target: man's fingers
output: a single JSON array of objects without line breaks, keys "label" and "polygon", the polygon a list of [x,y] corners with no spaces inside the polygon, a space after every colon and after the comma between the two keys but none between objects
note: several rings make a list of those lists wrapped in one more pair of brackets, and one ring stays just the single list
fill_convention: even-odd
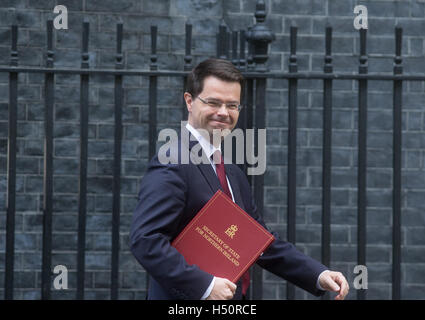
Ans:
[{"label": "man's fingers", "polygon": [[331,290],[336,292],[339,291],[340,291],[340,286],[338,286],[338,285],[334,280],[330,279],[328,283],[329,286]]},{"label": "man's fingers", "polygon": [[236,289],[236,285],[227,279],[225,279],[225,283],[227,287],[226,289],[227,293],[226,298],[227,300],[232,299],[235,293]]},{"label": "man's fingers", "polygon": [[338,278],[341,288],[340,292],[338,296],[342,299],[344,299],[347,294],[348,294],[349,288],[348,282],[346,280],[343,276],[338,277]]},{"label": "man's fingers", "polygon": [[234,295],[235,292],[237,287],[234,283],[227,279],[226,280],[226,284]]},{"label": "man's fingers", "polygon": [[336,292],[340,290],[340,287],[335,280],[336,280],[336,277],[331,273],[326,273],[328,274],[324,274],[325,279],[325,289]]},{"label": "man's fingers", "polygon": [[234,294],[234,292],[229,288],[227,288],[226,291],[226,299],[229,300],[233,298]]},{"label": "man's fingers", "polygon": [[338,292],[338,295],[334,298],[337,300],[343,300],[348,293],[349,289],[348,283],[342,273],[338,272],[332,271],[327,270],[322,273],[319,278],[319,283],[322,288],[329,291]]},{"label": "man's fingers", "polygon": [[227,279],[218,277],[217,278],[216,276],[214,285],[209,297],[206,299],[211,300],[225,300],[232,299],[234,295],[236,289],[236,285],[235,285]]},{"label": "man's fingers", "polygon": [[335,282],[339,284],[340,288],[339,293],[335,298],[335,300],[344,300],[346,295],[348,294],[348,292],[349,288],[348,283],[345,278],[342,274],[337,273],[334,278]]}]

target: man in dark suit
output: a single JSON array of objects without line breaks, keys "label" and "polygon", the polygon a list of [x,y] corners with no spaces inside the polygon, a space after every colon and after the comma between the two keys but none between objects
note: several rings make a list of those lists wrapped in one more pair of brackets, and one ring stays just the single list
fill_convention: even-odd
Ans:
[{"label": "man in dark suit", "polygon": [[[188,112],[188,123],[182,130],[182,136],[187,134],[190,139],[180,139],[170,142],[170,150],[178,150],[178,152],[168,152],[164,162],[164,155],[157,154],[150,162],[146,173],[142,180],[139,195],[139,201],[134,213],[130,235],[130,245],[132,253],[150,275],[150,282],[147,299],[241,299],[246,292],[249,281],[246,275],[236,284],[201,270],[198,266],[187,264],[184,258],[170,243],[176,237],[218,189],[222,189],[232,200],[265,227],[253,199],[250,186],[244,173],[234,164],[224,164],[220,146],[221,138],[215,139],[217,132],[221,133],[234,128],[239,116],[243,78],[239,70],[226,60],[209,59],[200,63],[188,76],[187,91],[184,95]],[[335,299],[344,299],[349,290],[347,281],[341,273],[328,270],[324,265],[300,252],[291,243],[280,240],[278,235],[274,234],[276,239],[257,261],[258,265],[317,296],[322,295],[326,290],[339,292]],[[203,161],[197,164],[193,163],[200,150]]]}]

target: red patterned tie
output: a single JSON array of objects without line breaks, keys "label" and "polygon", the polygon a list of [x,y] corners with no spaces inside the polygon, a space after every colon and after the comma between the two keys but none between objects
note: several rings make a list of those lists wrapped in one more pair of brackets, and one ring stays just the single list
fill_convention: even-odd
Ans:
[{"label": "red patterned tie", "polygon": [[[216,172],[220,182],[222,188],[224,193],[232,200],[232,196],[228,186],[225,170],[223,158],[220,151],[219,152],[218,150],[214,152],[213,158],[216,168]],[[245,296],[250,283],[250,274],[248,269],[243,275],[242,278],[242,294]]]}]

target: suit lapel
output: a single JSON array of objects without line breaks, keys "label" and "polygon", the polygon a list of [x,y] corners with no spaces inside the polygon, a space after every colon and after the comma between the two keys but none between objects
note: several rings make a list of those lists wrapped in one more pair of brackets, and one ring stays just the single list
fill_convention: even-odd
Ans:
[{"label": "suit lapel", "polygon": [[[214,193],[219,189],[221,189],[220,183],[209,161],[206,157],[204,153],[202,153],[202,162],[203,163],[194,165],[199,169],[206,180],[212,191]],[[184,130],[184,134],[189,134],[189,152],[191,153],[196,151],[192,151],[193,147],[197,144],[199,144],[199,143],[188,130],[184,127],[183,130]],[[190,162],[190,157],[189,160]]]},{"label": "suit lapel", "polygon": [[218,189],[221,189],[220,183],[211,165],[209,164],[199,164],[197,166],[207,181],[213,193],[217,192]]}]

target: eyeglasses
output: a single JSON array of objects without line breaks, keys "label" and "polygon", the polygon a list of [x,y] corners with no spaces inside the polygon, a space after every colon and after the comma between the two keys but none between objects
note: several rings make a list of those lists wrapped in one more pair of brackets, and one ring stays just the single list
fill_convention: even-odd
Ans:
[{"label": "eyeglasses", "polygon": [[242,109],[242,105],[234,102],[226,103],[220,100],[216,99],[207,99],[205,100],[198,96],[196,97],[202,102],[213,108],[218,109],[224,104],[228,110],[235,111],[239,111]]}]

